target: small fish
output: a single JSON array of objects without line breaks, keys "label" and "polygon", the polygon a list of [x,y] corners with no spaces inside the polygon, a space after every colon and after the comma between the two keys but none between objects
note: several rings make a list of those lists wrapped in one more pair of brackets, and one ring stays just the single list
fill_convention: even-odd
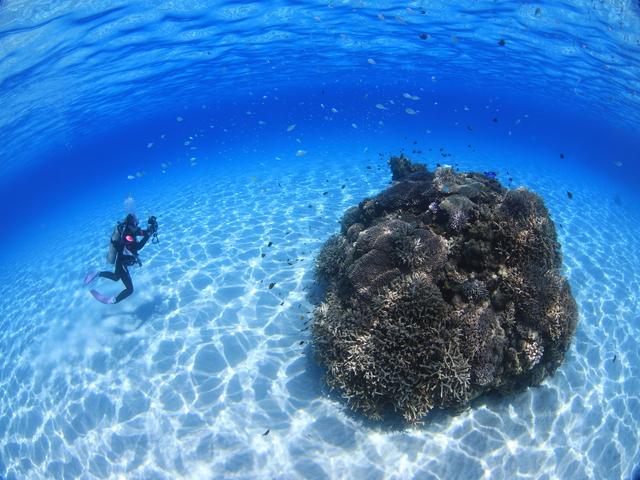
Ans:
[{"label": "small fish", "polygon": [[492,178],[493,179],[497,178],[497,173],[494,171],[486,171],[482,173],[488,178]]},{"label": "small fish", "polygon": [[153,142],[149,142],[147,145],[148,150],[149,149],[153,147],[154,145],[154,143]]},{"label": "small fish", "polygon": [[261,256],[261,258],[264,258],[266,255],[266,253],[262,253]]},{"label": "small fish", "polygon": [[414,110],[415,109],[410,108],[405,108],[405,113],[409,114],[410,115],[414,115],[418,113]]},{"label": "small fish", "polygon": [[304,344],[304,340],[302,341],[301,342],[300,340],[299,345],[303,345]]},{"label": "small fish", "polygon": [[617,358],[617,354],[616,356],[615,354],[612,361],[615,362]]},{"label": "small fish", "polygon": [[560,159],[564,159],[565,157],[564,153],[560,153]]},{"label": "small fish", "polygon": [[276,282],[272,282],[270,283],[268,288],[271,289],[273,289],[276,284]]},{"label": "small fish", "polygon": [[373,58],[368,58],[367,62],[372,65],[376,64],[375,60],[371,59]]},{"label": "small fish", "polygon": [[573,193],[569,191],[567,191],[567,195],[569,199],[572,199],[573,197]]},{"label": "small fish", "polygon": [[350,125],[355,129],[359,128],[358,127],[357,124],[353,123]]},{"label": "small fish", "polygon": [[613,165],[617,167],[620,167],[624,164],[620,161],[615,161],[614,163],[613,161]]},{"label": "small fish", "polygon": [[387,109],[383,104],[379,103],[375,105],[376,108],[382,110],[387,110]]},{"label": "small fish", "polygon": [[298,150],[295,155],[298,157],[302,157],[306,155],[307,152],[304,150]]},{"label": "small fish", "polygon": [[292,131],[296,128],[296,124],[292,124],[287,127],[287,132],[291,132]]},{"label": "small fish", "polygon": [[505,46],[506,42],[504,39],[500,39],[498,42],[498,45],[503,46]]},{"label": "small fish", "polygon": [[176,119],[177,122],[182,122],[184,120],[183,117],[179,116],[177,116]]},{"label": "small fish", "polygon": [[267,246],[270,247],[274,244],[273,243],[272,241],[269,241]]},{"label": "small fish", "polygon": [[262,436],[266,436],[270,433],[270,429],[267,429],[262,435]]}]

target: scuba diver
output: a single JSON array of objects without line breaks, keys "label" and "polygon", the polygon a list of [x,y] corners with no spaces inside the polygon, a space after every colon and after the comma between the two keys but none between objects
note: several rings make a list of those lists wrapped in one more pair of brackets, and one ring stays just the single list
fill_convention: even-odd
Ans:
[{"label": "scuba diver", "polygon": [[[158,243],[157,234],[158,224],[155,216],[151,216],[148,221],[148,226],[146,230],[139,228],[138,219],[135,214],[129,213],[123,222],[119,222],[112,234],[107,260],[111,263],[115,263],[115,271],[92,271],[85,277],[84,284],[88,285],[97,277],[107,278],[113,281],[121,280],[126,288],[116,296],[105,296],[93,288],[90,293],[99,301],[106,304],[114,304],[124,300],[134,292],[132,280],[128,268],[135,264],[142,265],[137,253],[146,245],[150,237],[153,237],[152,243]],[[136,240],[139,235],[143,237],[141,241]]]}]

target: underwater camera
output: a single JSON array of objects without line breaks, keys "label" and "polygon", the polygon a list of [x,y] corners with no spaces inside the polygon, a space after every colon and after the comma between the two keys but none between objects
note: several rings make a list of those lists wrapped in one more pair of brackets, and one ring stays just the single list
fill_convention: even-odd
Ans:
[{"label": "underwater camera", "polygon": [[147,222],[148,226],[147,230],[152,236],[152,243],[159,243],[158,234],[157,236],[158,229],[158,225],[157,220],[155,216],[150,216]]}]

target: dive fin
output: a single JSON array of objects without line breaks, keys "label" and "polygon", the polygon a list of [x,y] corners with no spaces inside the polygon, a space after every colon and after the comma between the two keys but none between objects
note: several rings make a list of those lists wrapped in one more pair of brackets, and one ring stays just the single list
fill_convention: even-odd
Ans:
[{"label": "dive fin", "polygon": [[116,297],[109,297],[104,295],[100,293],[97,290],[93,289],[89,292],[100,302],[106,304],[114,304],[116,299],[114,298]]},{"label": "dive fin", "polygon": [[84,285],[88,285],[90,283],[98,276],[99,272],[97,271],[91,271],[93,272],[89,272],[85,277],[84,281]]}]

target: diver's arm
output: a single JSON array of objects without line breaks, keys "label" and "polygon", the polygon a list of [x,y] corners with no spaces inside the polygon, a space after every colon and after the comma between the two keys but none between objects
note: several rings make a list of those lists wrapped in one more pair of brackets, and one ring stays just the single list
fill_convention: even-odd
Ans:
[{"label": "diver's arm", "polygon": [[140,230],[143,232],[143,237],[141,241],[139,242],[137,242],[137,250],[141,250],[145,245],[150,237],[150,235],[149,231]]}]

